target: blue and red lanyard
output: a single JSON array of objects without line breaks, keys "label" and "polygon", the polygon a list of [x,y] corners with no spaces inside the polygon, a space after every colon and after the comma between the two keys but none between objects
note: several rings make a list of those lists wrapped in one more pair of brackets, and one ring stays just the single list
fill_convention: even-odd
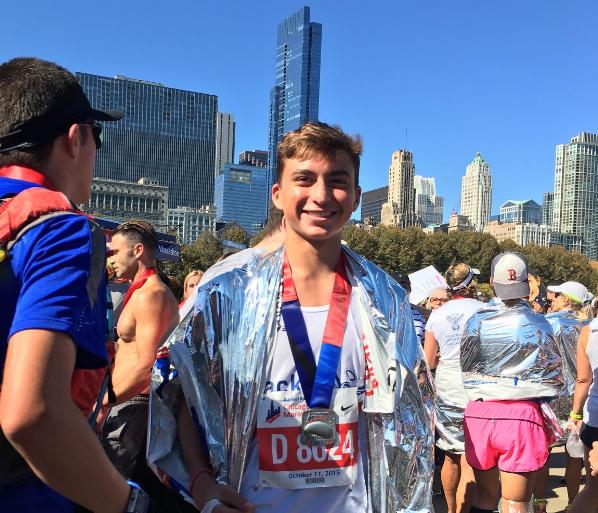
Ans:
[{"label": "blue and red lanyard", "polygon": [[282,304],[281,311],[295,364],[301,385],[305,400],[309,407],[329,408],[336,378],[336,374],[341,354],[342,346],[347,320],[352,287],[347,277],[345,258],[342,252],[336,267],[336,275],[328,314],[325,326],[319,360],[317,366],[310,343],[292,275],[292,272],[286,252],[284,258]]}]

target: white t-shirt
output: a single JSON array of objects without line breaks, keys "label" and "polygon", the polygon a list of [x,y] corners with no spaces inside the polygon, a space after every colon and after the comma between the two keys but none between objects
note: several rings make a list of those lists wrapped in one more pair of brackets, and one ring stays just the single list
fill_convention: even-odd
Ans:
[{"label": "white t-shirt", "polygon": [[432,332],[438,343],[441,361],[459,360],[461,339],[467,322],[477,311],[486,306],[486,304],[477,300],[468,298],[462,298],[449,301],[437,309],[433,310],[426,325],[426,331]]},{"label": "white t-shirt", "polygon": [[[342,486],[296,489],[266,487],[260,484],[259,471],[259,457],[257,439],[252,441],[241,485],[241,494],[256,506],[256,513],[269,512],[302,513],[310,512],[327,513],[339,512],[362,513],[368,512],[365,473],[367,466],[367,450],[364,415],[359,413],[358,445],[359,451],[357,460],[354,485],[350,486]],[[360,402],[365,390],[365,363],[363,347],[359,330],[360,322],[355,322],[350,307],[343,343],[335,387],[353,387],[357,389],[358,398]],[[284,324],[281,316],[279,330],[275,345],[273,360],[264,392],[301,389]],[[329,306],[321,307],[302,307],[303,314],[311,346],[317,363],[319,356]],[[355,286],[352,292],[351,304],[357,301]]]}]

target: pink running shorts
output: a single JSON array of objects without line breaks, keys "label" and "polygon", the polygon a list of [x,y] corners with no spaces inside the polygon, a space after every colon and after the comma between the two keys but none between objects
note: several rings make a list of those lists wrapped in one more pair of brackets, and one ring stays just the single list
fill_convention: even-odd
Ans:
[{"label": "pink running shorts", "polygon": [[533,472],[541,468],[548,458],[548,443],[540,406],[535,401],[470,401],[465,409],[464,418],[465,452],[467,462],[476,470],[488,470],[498,466],[500,471],[519,473]]}]

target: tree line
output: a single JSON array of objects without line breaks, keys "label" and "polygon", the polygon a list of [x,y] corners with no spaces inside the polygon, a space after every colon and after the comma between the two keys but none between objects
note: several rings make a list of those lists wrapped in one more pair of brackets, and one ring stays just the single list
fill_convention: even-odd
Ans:
[{"label": "tree line", "polygon": [[[522,247],[510,240],[499,244],[492,235],[475,232],[459,232],[426,234],[419,228],[399,229],[395,227],[381,226],[368,230],[354,226],[347,226],[343,232],[343,238],[350,247],[388,272],[408,274],[432,265],[443,274],[452,263],[464,262],[480,270],[481,274],[479,278],[480,283],[489,282],[491,261],[498,253],[506,251],[519,251],[527,258],[530,269],[536,273],[546,285],[572,280],[582,283],[591,291],[595,291],[598,280],[598,273],[591,265],[589,260],[579,252],[570,252],[559,246],[547,247],[532,245]],[[195,269],[205,270],[216,262],[222,254],[221,238],[246,244],[260,240],[260,234],[250,242],[243,231],[233,227],[219,238],[205,230],[193,244],[181,246],[180,262],[165,264],[165,271],[182,281],[188,272]]]}]

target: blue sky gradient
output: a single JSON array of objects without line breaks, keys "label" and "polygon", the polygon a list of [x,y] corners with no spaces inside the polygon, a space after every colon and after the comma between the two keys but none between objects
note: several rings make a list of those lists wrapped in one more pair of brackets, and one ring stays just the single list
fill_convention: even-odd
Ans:
[{"label": "blue sky gradient", "polygon": [[235,114],[237,125],[236,155],[246,149],[267,149],[269,92],[274,82],[276,25],[303,5],[310,5],[312,20],[323,24],[320,119],[364,136],[361,182],[364,190],[386,185],[391,152],[405,147],[414,153],[417,174],[436,177],[438,194],[445,196],[445,219],[453,208],[458,209],[461,177],[478,150],[490,165],[494,180],[493,213],[507,200],[532,198],[541,203],[543,193],[553,189],[555,147],[582,131],[598,132],[598,2],[576,0],[426,1],[385,0],[367,3],[353,0],[315,0],[310,3],[276,0],[212,2],[196,0],[183,0],[166,3],[153,0],[110,0],[98,2],[34,0],[27,2],[4,2],[0,62],[16,56],[37,56],[57,62],[71,70],[113,76],[119,74],[175,87],[219,95],[219,110]]}]

